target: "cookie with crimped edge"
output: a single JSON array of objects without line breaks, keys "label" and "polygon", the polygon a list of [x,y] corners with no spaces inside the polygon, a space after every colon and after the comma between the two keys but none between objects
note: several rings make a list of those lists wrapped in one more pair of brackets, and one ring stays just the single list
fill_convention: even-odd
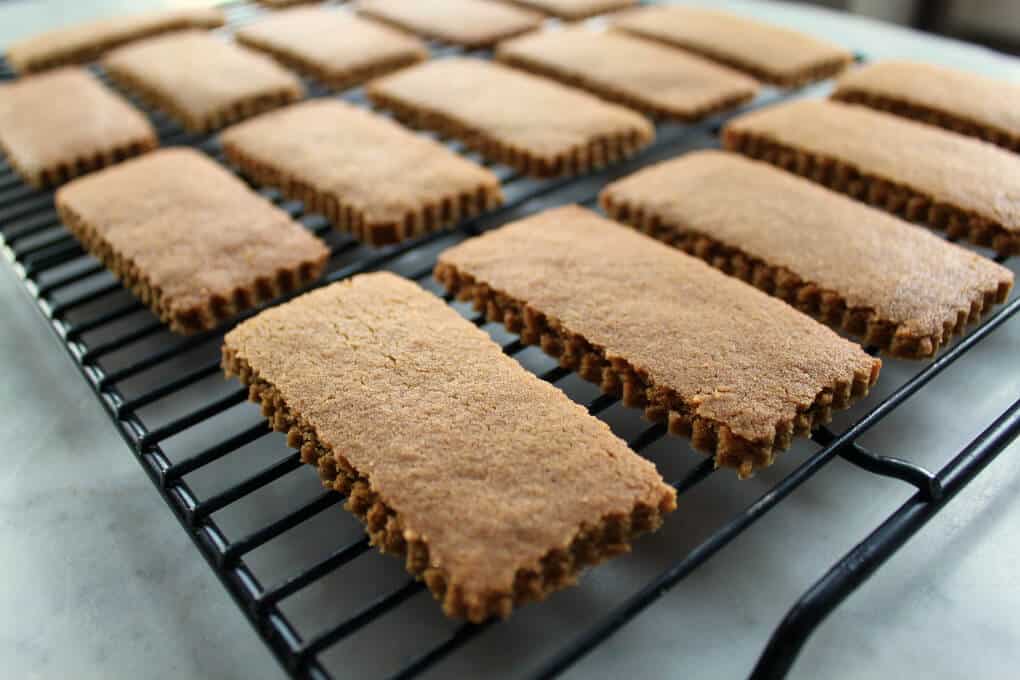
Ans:
[{"label": "cookie with crimped edge", "polygon": [[337,100],[311,100],[235,125],[222,133],[221,140],[227,158],[255,182],[280,188],[286,196],[305,202],[306,210],[325,214],[335,226],[374,246],[390,244],[454,225],[500,205],[503,201],[499,180],[491,171],[454,153],[437,142],[417,134],[384,117]]},{"label": "cookie with crimped edge", "polygon": [[631,156],[654,139],[654,126],[643,116],[579,90],[498,64],[475,58],[447,58],[428,62],[370,82],[365,91],[372,102],[391,111],[402,121],[414,127],[434,130],[443,135],[459,139],[490,160],[510,166],[527,175],[538,177],[552,177],[581,174]]},{"label": "cookie with crimped edge", "polygon": [[184,31],[146,40],[113,50],[101,62],[112,80],[153,107],[166,112],[194,132],[207,132],[298,100],[305,94],[300,79],[265,55],[198,31]]},{"label": "cookie with crimped edge", "polygon": [[1008,269],[906,222],[769,165],[724,152],[703,150],[654,165],[605,187],[599,199],[608,215],[693,255],[784,300],[810,315],[861,337],[865,343],[901,358],[925,358],[934,355],[941,345],[1008,296],[1014,277]]},{"label": "cookie with crimped edge", "polygon": [[26,182],[38,188],[59,184],[71,178],[146,152],[158,146],[157,134],[148,120],[125,101],[105,87],[82,67],[65,67],[0,85],[0,147],[11,165]]},{"label": "cookie with crimped edge", "polygon": [[878,376],[881,361],[785,303],[690,256],[576,205],[547,211],[459,244],[441,254],[433,275],[461,300],[470,300],[492,320],[501,322],[528,344],[538,344],[562,363],[630,406],[641,407],[651,421],[668,423],[669,432],[689,436],[696,448],[715,456],[716,466],[734,468],[742,478],[772,463],[777,452],[788,447],[794,434],[808,434],[816,426],[830,421],[832,409],[846,408],[853,399],[865,395]]},{"label": "cookie with crimped edge", "polygon": [[235,34],[235,39],[241,44],[267,53],[286,66],[312,77],[335,90],[344,90],[374,78],[427,59],[429,50],[421,40],[398,30],[342,12],[319,7],[299,7],[278,12],[243,26]]},{"label": "cookie with crimped edge", "polygon": [[325,245],[281,210],[262,198],[221,166],[197,151],[180,148],[157,151],[71,182],[56,192],[56,207],[65,225],[91,254],[95,256],[175,333],[190,334],[213,328],[249,308],[305,286],[319,278],[330,253]]},{"label": "cookie with crimped edge", "polygon": [[222,10],[214,8],[185,8],[187,9],[158,10],[90,21],[56,29],[11,43],[7,48],[6,57],[13,68],[20,73],[29,73],[71,64],[81,63],[94,60],[107,51],[127,43],[163,33],[191,28],[215,28],[224,24],[225,18]]},{"label": "cookie with crimped edge", "polygon": [[612,28],[699,54],[749,74],[762,81],[782,87],[796,87],[837,75],[853,62],[853,54],[845,48],[800,32],[709,8],[670,5],[646,7],[623,13],[612,24]]},{"label": "cookie with crimped edge", "polygon": [[868,64],[851,71],[840,78],[832,97],[843,102],[860,104],[978,138],[1020,154],[1020,85],[940,65],[902,60],[885,60]]},{"label": "cookie with crimped edge", "polygon": [[339,282],[264,312],[226,334],[222,362],[227,375],[240,377],[275,429],[287,433],[289,445],[300,449],[302,461],[316,466],[325,486],[347,495],[346,507],[364,523],[372,541],[381,551],[403,557],[408,571],[427,585],[448,616],[479,622],[494,616],[508,617],[513,608],[574,583],[581,569],[627,551],[634,536],[659,527],[663,515],[675,509],[675,490],[664,483],[652,464],[634,453],[603,423],[503,353],[491,338],[439,299],[412,282],[389,273],[374,273]]},{"label": "cookie with crimped edge", "polygon": [[834,101],[809,99],[780,104],[739,116],[726,125],[722,134],[724,147],[776,165],[898,215],[1008,255],[1020,254],[1020,202],[1015,178],[1020,177],[1020,157],[988,143],[863,107]]},{"label": "cookie with crimped edge", "polygon": [[653,117],[694,122],[721,111],[734,108],[753,99],[758,90],[757,82],[744,74],[691,54],[616,32],[600,32],[577,28],[532,33],[500,44],[496,52],[496,59],[506,64],[580,88]]},{"label": "cookie with crimped edge", "polygon": [[540,11],[566,21],[578,21],[609,12],[612,12],[632,7],[638,4],[640,0],[507,0],[515,4],[526,8]]},{"label": "cookie with crimped edge", "polygon": [[429,0],[425,3],[418,0],[360,0],[356,6],[359,13],[372,19],[423,37],[469,48],[480,48],[491,47],[500,41],[536,29],[544,19],[539,13],[529,11],[494,0]]}]

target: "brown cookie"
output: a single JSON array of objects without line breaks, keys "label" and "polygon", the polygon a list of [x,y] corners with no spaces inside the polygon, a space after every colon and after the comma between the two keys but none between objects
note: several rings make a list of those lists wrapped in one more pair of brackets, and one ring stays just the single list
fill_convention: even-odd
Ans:
[{"label": "brown cookie", "polygon": [[917,62],[891,60],[873,63],[851,71],[839,80],[832,98],[849,103],[857,103],[982,139],[1015,152],[1020,152],[1020,85],[942,66]]},{"label": "brown cookie", "polygon": [[492,161],[503,163],[531,176],[546,177],[580,174],[632,155],[652,141],[655,129],[644,117],[581,91],[501,65],[475,58],[447,58],[428,62],[371,82],[366,89],[367,96],[376,104],[391,110],[403,121],[415,127],[433,129],[447,136],[460,139]]},{"label": "brown cookie", "polygon": [[0,85],[0,146],[15,169],[27,182],[38,188],[58,184],[71,178],[156,148],[158,144],[156,133],[145,117],[81,68],[67,67]]},{"label": "brown cookie", "polygon": [[223,350],[223,368],[250,386],[250,396],[309,464],[316,465],[325,485],[347,495],[347,507],[363,521],[374,545],[405,560],[408,571],[424,581],[447,615],[479,622],[493,616],[507,617],[516,605],[545,598],[550,592],[573,584],[581,568],[628,551],[633,536],[659,527],[662,515],[675,509],[675,491],[663,482],[652,464],[633,453],[609,428],[552,386],[523,369],[484,333],[439,299],[413,283],[389,273],[373,273],[337,283],[260,314],[227,334]]},{"label": "brown cookie", "polygon": [[577,21],[605,13],[632,7],[638,4],[641,0],[507,0],[512,3],[528,9],[534,9],[566,21]]},{"label": "brown cookie", "polygon": [[279,12],[241,27],[234,36],[241,44],[268,53],[284,65],[311,76],[337,90],[342,90],[428,58],[428,50],[422,41],[397,30],[344,13],[323,8],[297,8]]},{"label": "brown cookie", "polygon": [[644,408],[649,419],[668,422],[670,432],[691,436],[695,447],[714,455],[717,465],[735,468],[742,478],[771,463],[778,451],[789,447],[793,434],[807,434],[817,425],[828,421],[834,408],[846,408],[855,397],[863,396],[877,378],[881,362],[819,323],[786,304],[679,251],[574,205],[553,209],[461,243],[441,254],[434,276],[461,299],[471,300],[493,320],[520,334],[522,342],[536,344],[587,379],[599,383],[604,391],[622,396],[625,404]]},{"label": "brown cookie", "polygon": [[727,125],[723,133],[725,147],[768,161],[894,213],[993,248],[1004,254],[1020,254],[1020,190],[1016,187],[1020,171],[1020,157],[983,142],[859,106],[824,100],[802,100],[773,106],[737,117]]},{"label": "brown cookie", "polygon": [[696,56],[620,33],[595,32],[579,28],[532,33],[500,44],[495,56],[501,62],[587,90],[605,99],[619,103],[654,117],[693,122],[723,110],[734,108],[752,99],[758,90],[758,82],[745,75]]},{"label": "brown cookie", "polygon": [[192,131],[205,132],[300,99],[305,94],[300,80],[268,57],[201,32],[189,31],[153,38],[117,49],[105,56],[102,63],[109,75],[122,86],[142,97],[147,103],[170,114]]},{"label": "brown cookie", "polygon": [[725,12],[704,8],[672,5],[648,7],[625,13],[612,24],[614,28],[696,53],[745,72],[765,82],[784,87],[794,87],[833,76],[844,70],[853,60],[853,55],[846,49],[799,32],[745,18]]},{"label": "brown cookie", "polygon": [[934,355],[942,343],[1008,296],[1014,277],[1008,269],[915,226],[771,166],[725,152],[703,150],[652,166],[607,186],[601,194],[601,204],[611,217],[629,224],[749,282],[820,319],[862,337],[865,342],[901,358],[922,358]]},{"label": "brown cookie", "polygon": [[56,207],[69,230],[175,332],[187,334],[210,329],[244,310],[310,283],[320,276],[329,254],[325,246],[284,212],[256,194],[224,168],[195,150],[179,148],[157,151],[69,183],[56,192]]},{"label": "brown cookie", "polygon": [[388,119],[336,100],[313,100],[264,115],[226,130],[221,137],[226,156],[256,182],[277,186],[290,197],[305,201],[307,209],[326,214],[336,227],[352,232],[359,239],[374,245],[388,244],[452,225],[503,203],[498,177],[486,169],[450,151],[441,144],[414,133]]},{"label": "brown cookie", "polygon": [[363,15],[424,37],[470,48],[489,47],[501,40],[527,32],[539,26],[543,19],[540,14],[528,11],[493,0],[429,0],[425,3],[418,0],[361,0],[357,6],[358,12]]},{"label": "brown cookie", "polygon": [[86,22],[57,29],[12,43],[7,49],[6,58],[14,69],[21,73],[29,73],[69,64],[80,63],[96,59],[108,50],[133,41],[167,32],[192,28],[214,28],[224,24],[225,18],[221,10],[213,8],[190,8],[192,9],[159,10]]}]

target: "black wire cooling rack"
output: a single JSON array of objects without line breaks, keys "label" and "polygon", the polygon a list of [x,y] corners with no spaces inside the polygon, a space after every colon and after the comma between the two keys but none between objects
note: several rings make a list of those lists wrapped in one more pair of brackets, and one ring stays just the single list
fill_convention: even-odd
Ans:
[{"label": "black wire cooling rack", "polygon": [[[231,596],[291,676],[323,679],[343,674],[346,665],[322,661],[339,645],[365,638],[367,645],[382,645],[372,624],[404,614],[404,635],[418,644],[395,655],[383,672],[393,678],[412,678],[435,669],[500,623],[456,624],[436,616],[421,584],[399,571],[398,560],[374,554],[354,520],[342,527],[342,495],[319,489],[317,477],[270,430],[236,382],[209,382],[219,375],[219,348],[225,329],[186,338],[174,337],[60,226],[51,192],[29,188],[6,163],[0,165],[0,233],[5,254],[157,489]],[[571,633],[528,676],[548,679],[561,674],[730,543],[837,457],[873,474],[900,480],[917,491],[803,595],[777,628],[752,672],[754,678],[783,678],[812,630],[845,598],[927,522],[1020,433],[1020,400],[1016,401],[939,471],[931,472],[908,461],[872,453],[858,443],[861,437],[1020,311],[1020,297],[1015,296],[932,362],[914,364],[916,372],[839,433],[824,427],[813,433],[810,453],[791,472],[697,543],[672,557],[666,569],[635,586],[639,589],[594,620],[570,628]],[[366,248],[271,188],[258,189],[330,245],[332,255],[324,284],[377,268],[395,271],[442,295],[431,273],[438,252],[458,241],[553,205],[575,202],[594,207],[598,190],[611,180],[647,164],[691,150],[718,147],[718,131],[730,113],[693,126],[658,125],[656,143],[636,158],[583,178],[536,181],[503,166],[490,166],[502,180],[507,205],[458,228],[382,249]],[[577,387],[570,373],[528,349],[516,338],[447,296],[447,301],[499,341],[506,352],[577,399],[599,418],[615,410],[617,399]],[[295,498],[287,494],[273,518],[235,532],[222,530],[220,518],[271,486],[288,480],[314,492]],[[338,528],[327,530],[314,558],[299,565],[253,557],[271,544],[283,543],[300,528],[325,517]],[[318,602],[330,618],[310,632],[294,621],[287,604],[340,577],[342,601]],[[216,137],[189,134],[162,114],[146,110],[165,145],[191,145],[224,162]],[[681,498],[714,473],[711,459],[691,456],[692,464],[672,481]],[[664,438],[664,426],[645,423],[630,427],[629,445],[644,452]],[[197,475],[216,466],[232,471],[237,481],[207,490]],[[227,4],[230,27],[248,21],[262,11],[247,3]],[[744,110],[811,93],[811,89],[791,93],[768,90]],[[359,89],[335,95],[368,106]],[[319,83],[307,82],[311,96],[331,96]],[[462,51],[448,46],[432,45],[436,57]],[[482,162],[457,142],[446,142],[455,151]],[[0,80],[15,77],[6,64],[0,62]],[[684,439],[671,439],[672,448],[690,449]],[[416,616],[428,620],[428,634],[416,622]]]}]

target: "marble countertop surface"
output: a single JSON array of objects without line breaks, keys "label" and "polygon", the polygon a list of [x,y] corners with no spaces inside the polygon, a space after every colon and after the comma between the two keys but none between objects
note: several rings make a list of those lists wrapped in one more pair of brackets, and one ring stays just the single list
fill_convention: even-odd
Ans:
[{"label": "marble countertop surface", "polygon": [[[0,676],[14,678],[281,678],[284,674],[174,520],[5,261],[0,264],[0,376],[0,437],[7,462],[0,470]],[[1020,521],[1020,447],[1015,442],[960,496],[820,627],[793,668],[790,678],[1015,677],[1020,645],[1020,547],[1014,523]],[[904,484],[871,476],[837,459],[776,509],[567,674],[572,678],[745,677],[772,630],[795,599],[841,556],[911,494]],[[1020,395],[1020,319],[1014,318],[864,439],[870,449],[938,468]],[[942,62],[1020,81],[1020,62],[981,49],[794,4],[729,2],[740,10],[827,36],[876,57],[903,56]],[[742,484],[718,474],[685,498],[666,528],[640,546],[654,573],[682,544],[689,544],[787,474],[809,447],[799,445],[758,478]],[[73,3],[47,0],[0,2],[0,44],[42,28],[144,3],[91,0]],[[554,600],[523,614],[508,649],[482,644],[498,668],[513,671],[514,644],[528,645],[549,630],[533,622]],[[917,364],[889,360],[872,404],[917,370]],[[481,667],[452,663],[439,665],[429,677],[468,677]],[[586,590],[615,587],[611,570],[598,569]],[[351,677],[370,677],[358,659],[350,660]],[[624,573],[647,566],[626,557]],[[566,619],[563,630],[587,622]],[[151,0],[147,5],[183,4]]]}]

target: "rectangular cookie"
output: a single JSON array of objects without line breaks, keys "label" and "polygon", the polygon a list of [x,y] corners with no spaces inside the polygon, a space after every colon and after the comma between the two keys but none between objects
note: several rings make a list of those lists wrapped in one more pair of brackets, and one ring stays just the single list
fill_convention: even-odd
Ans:
[{"label": "rectangular cookie", "polygon": [[304,89],[299,79],[268,57],[201,32],[186,31],[150,39],[114,50],[103,58],[102,63],[109,75],[123,87],[137,94],[149,104],[166,112],[193,132],[205,132],[303,98]]},{"label": "rectangular cookie", "polygon": [[540,14],[492,0],[389,0],[361,0],[357,6],[357,11],[367,17],[428,38],[468,48],[490,47],[499,41],[537,28],[544,21]]},{"label": "rectangular cookie", "polygon": [[993,248],[1005,255],[1020,253],[1020,203],[1016,180],[1020,175],[1020,157],[986,143],[862,107],[828,100],[801,100],[770,107],[734,118],[723,130],[723,142],[728,149],[768,161],[891,212]]},{"label": "rectangular cookie", "polygon": [[944,66],[903,60],[889,60],[869,64],[848,73],[839,80],[832,98],[849,103],[857,103],[982,139],[1015,152],[1020,152],[1020,85]]},{"label": "rectangular cookie", "polygon": [[615,29],[691,51],[745,72],[765,82],[783,87],[795,87],[834,76],[846,68],[853,60],[852,53],[841,47],[799,32],[745,18],[726,12],[706,8],[670,5],[648,7],[625,13],[612,24]]},{"label": "rectangular cookie", "polygon": [[997,303],[1005,302],[1014,280],[1010,270],[915,226],[769,165],[724,152],[704,150],[654,165],[605,187],[599,199],[608,216],[635,227],[791,303],[800,310],[861,337],[864,342],[899,358],[932,357],[943,343]]},{"label": "rectangular cookie", "polygon": [[503,163],[531,176],[550,177],[583,173],[630,156],[651,142],[654,137],[654,128],[648,120],[638,114],[578,90],[501,65],[475,58],[447,58],[428,62],[370,82],[365,93],[375,104],[393,111],[399,119],[415,127],[433,129],[444,135],[460,139],[492,161]]},{"label": "rectangular cookie", "polygon": [[278,187],[289,197],[304,201],[308,210],[325,214],[335,226],[372,245],[389,244],[452,225],[502,204],[502,194],[498,178],[489,170],[459,156],[437,142],[411,132],[391,120],[332,98],[301,103],[231,127],[220,136],[227,158],[256,182]]},{"label": "rectangular cookie", "polygon": [[427,59],[429,52],[422,41],[403,32],[341,12],[319,7],[287,9],[243,26],[235,35],[236,40],[242,44],[269,54],[285,65],[312,77],[336,90],[343,90],[360,84],[369,79]]},{"label": "rectangular cookie", "polygon": [[7,60],[17,72],[24,74],[70,64],[81,63],[94,60],[109,50],[132,41],[171,31],[193,28],[215,28],[224,24],[225,18],[221,10],[214,8],[188,8],[190,9],[158,10],[79,23],[28,37],[10,44],[6,53]]},{"label": "rectangular cookie", "polygon": [[26,182],[38,188],[58,184],[71,178],[158,147],[157,136],[149,121],[139,112],[100,83],[83,68],[65,67],[0,85],[0,147],[13,167]]},{"label": "rectangular cookie", "polygon": [[65,225],[91,254],[96,256],[174,332],[188,334],[211,329],[242,311],[299,288],[319,278],[329,254],[327,247],[282,211],[249,189],[243,182],[203,154],[190,149],[180,148],[157,151],[71,182],[56,192],[56,207]]},{"label": "rectangular cookie", "polygon": [[581,28],[536,32],[499,44],[495,57],[501,62],[587,90],[605,99],[619,103],[654,117],[692,122],[724,110],[734,108],[752,99],[758,90],[758,83],[750,77],[694,55],[620,33],[595,32]]},{"label": "rectangular cookie", "polygon": [[566,21],[578,21],[608,12],[616,11],[637,5],[640,0],[508,0],[511,2],[526,8],[540,11]]},{"label": "rectangular cookie", "polygon": [[643,407],[649,420],[668,422],[669,432],[691,436],[695,447],[714,455],[717,466],[735,468],[742,478],[771,463],[777,451],[789,447],[793,434],[807,434],[817,425],[828,421],[834,408],[846,408],[855,397],[863,396],[877,378],[881,364],[856,345],[788,305],[689,256],[575,205],[546,211],[459,244],[441,254],[434,275],[447,289],[520,335],[523,343],[538,344],[562,363],[631,406]]},{"label": "rectangular cookie", "polygon": [[435,296],[392,273],[372,273],[342,281],[266,311],[225,335],[223,369],[250,386],[250,396],[308,464],[316,465],[324,484],[348,496],[346,507],[363,521],[374,545],[405,560],[407,571],[425,582],[448,616],[479,622],[493,616],[507,617],[514,607],[573,584],[580,569],[628,551],[633,536],[658,528],[663,515],[675,509],[675,494],[649,462],[632,452],[610,429],[558,390],[521,367],[484,333]]}]

